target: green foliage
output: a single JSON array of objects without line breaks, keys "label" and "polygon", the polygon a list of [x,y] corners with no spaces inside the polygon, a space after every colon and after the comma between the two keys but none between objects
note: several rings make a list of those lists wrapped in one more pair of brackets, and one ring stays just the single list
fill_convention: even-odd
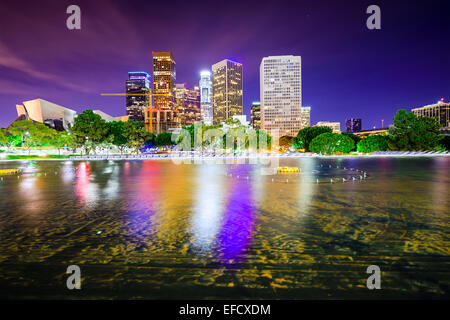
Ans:
[{"label": "green foliage", "polygon": [[95,152],[95,148],[103,142],[107,138],[108,134],[108,127],[106,123],[100,116],[96,114],[91,110],[85,110],[76,117],[74,123],[73,127],[71,129],[71,134],[73,141],[74,146],[84,146],[87,150],[89,154],[90,150]]},{"label": "green foliage", "polygon": [[386,140],[386,136],[380,135],[371,135],[373,136],[369,136],[366,138],[361,140],[357,145],[357,150],[358,152],[369,153],[377,151],[384,151],[388,150],[388,146]]},{"label": "green foliage", "polygon": [[155,141],[156,146],[166,146],[173,145],[176,143],[172,142],[172,137],[171,133],[167,132],[161,132],[156,136]]},{"label": "green foliage", "polygon": [[0,146],[6,146],[8,143],[8,137],[6,131],[6,129],[4,129],[0,128]]},{"label": "green foliage", "polygon": [[290,148],[296,139],[294,137],[286,136],[281,136],[279,140],[279,146],[282,148],[286,149]]},{"label": "green foliage", "polygon": [[68,133],[64,131],[60,132],[56,131],[51,137],[50,142],[50,144],[57,148],[60,155],[60,152],[61,148],[70,146],[72,142],[72,137]]},{"label": "green foliage", "polygon": [[108,131],[108,135],[112,137],[111,143],[116,146],[117,146],[122,154],[123,150],[126,146],[128,141],[125,135],[125,122],[119,121],[113,121],[107,123]]},{"label": "green foliage", "polygon": [[354,147],[354,141],[349,137],[345,135],[340,134],[336,133],[329,132],[323,133],[313,139],[310,144],[310,149],[312,152],[324,154],[334,154],[338,152],[341,153],[347,153],[351,151]]},{"label": "green foliage", "polygon": [[[266,145],[268,150],[270,150],[272,145],[272,138],[266,131],[261,129],[257,129],[256,131],[257,139],[257,146],[258,150],[262,148],[262,147]],[[263,143],[262,141],[268,141]],[[260,142],[261,139],[261,144]]]},{"label": "green foliage", "polygon": [[349,132],[343,132],[342,134],[347,136],[351,138],[354,141],[355,147],[353,150],[350,151],[355,151],[357,147],[357,145],[362,139],[362,138],[358,136],[353,133]]},{"label": "green foliage", "polygon": [[310,144],[314,138],[324,133],[332,133],[332,129],[328,127],[320,126],[314,126],[312,127],[307,127],[300,130],[299,131],[297,135],[297,139],[296,144],[298,145],[302,144],[300,145],[307,151],[313,151],[311,150],[310,149]]},{"label": "green foliage", "polygon": [[30,152],[31,148],[40,144],[44,144],[50,142],[56,131],[49,128],[42,123],[37,122],[33,122],[29,120],[22,120],[20,121],[16,121],[10,126],[8,130],[12,135],[16,136],[20,136],[23,142],[23,146]]},{"label": "green foliage", "polygon": [[124,132],[123,134],[127,141],[126,145],[130,148],[135,150],[136,153],[138,153],[140,149],[144,146],[146,142],[149,139],[150,135],[145,129],[144,122],[140,121],[130,120],[125,123],[124,128]]},{"label": "green foliage", "polygon": [[443,149],[448,150],[450,151],[450,137],[449,135],[445,135],[440,137],[440,145],[441,145]]},{"label": "green foliage", "polygon": [[410,151],[433,150],[437,150],[439,147],[439,132],[440,126],[434,118],[426,117],[417,117],[414,113],[409,113],[405,110],[399,110],[396,114],[393,120],[394,122],[394,128],[390,128],[387,142],[390,150]]}]

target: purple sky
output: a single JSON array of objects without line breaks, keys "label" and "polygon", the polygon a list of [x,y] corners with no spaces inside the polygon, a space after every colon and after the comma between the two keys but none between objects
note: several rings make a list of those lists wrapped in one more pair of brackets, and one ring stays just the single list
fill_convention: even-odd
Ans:
[{"label": "purple sky", "polygon": [[[380,127],[382,117],[389,125],[396,110],[433,103],[442,97],[450,101],[450,30],[448,1],[351,1],[298,0],[294,1],[158,1],[62,1],[12,1],[0,0],[0,104],[1,110],[0,127],[5,127],[16,118],[15,104],[39,97],[78,111],[88,108],[101,110],[114,116],[125,115],[125,97],[101,97],[102,92],[124,92],[127,71],[151,71],[151,51],[172,51],[177,62],[177,82],[197,85],[200,71],[225,58],[242,62],[244,69],[244,111],[247,115],[252,101],[259,101],[259,65],[263,56],[292,54],[302,56],[302,79],[303,105],[311,105],[311,124],[321,121],[340,121],[342,126],[347,117],[362,118],[363,128]],[[66,8],[71,4],[80,5],[82,14],[82,30],[72,32],[66,28]],[[381,7],[381,30],[367,30],[366,25],[366,7],[374,3]]]}]

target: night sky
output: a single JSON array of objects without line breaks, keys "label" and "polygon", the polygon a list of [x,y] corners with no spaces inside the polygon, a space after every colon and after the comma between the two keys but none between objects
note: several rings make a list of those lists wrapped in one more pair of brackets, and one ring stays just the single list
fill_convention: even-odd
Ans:
[{"label": "night sky", "polygon": [[[321,121],[340,121],[342,127],[347,117],[362,118],[363,128],[381,127],[381,118],[389,125],[397,109],[414,107],[433,103],[442,97],[450,101],[450,1],[378,1],[323,0],[271,1],[158,1],[77,1],[11,1],[1,0],[0,21],[0,127],[7,127],[17,116],[15,105],[38,97],[81,112],[87,108],[101,110],[114,116],[125,115],[125,97],[100,97],[103,92],[124,92],[128,71],[146,71],[151,73],[153,51],[171,51],[175,57],[177,70],[177,83],[198,84],[200,71],[225,58],[243,63],[244,111],[248,116],[252,101],[259,101],[259,67],[262,57],[272,55],[300,55],[302,59],[302,105],[311,106],[311,124]],[[74,3],[81,7],[81,30],[67,30],[66,25],[66,7]],[[366,25],[366,7],[375,3],[381,7],[381,30],[367,30]]]}]

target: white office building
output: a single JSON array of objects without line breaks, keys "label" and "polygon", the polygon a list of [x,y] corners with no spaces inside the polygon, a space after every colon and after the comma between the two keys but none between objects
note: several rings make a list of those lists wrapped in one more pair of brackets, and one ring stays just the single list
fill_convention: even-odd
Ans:
[{"label": "white office building", "polygon": [[341,131],[340,126],[340,122],[336,122],[322,121],[318,121],[315,126],[323,126],[331,128],[335,133],[340,133]]},{"label": "white office building", "polygon": [[310,107],[302,108],[301,73],[301,56],[284,55],[286,56],[271,56],[263,58],[260,67],[260,91],[261,113],[261,128],[266,130],[269,134],[278,128],[279,132],[279,137],[286,136],[296,136],[299,130],[306,126],[309,126],[309,121]]}]

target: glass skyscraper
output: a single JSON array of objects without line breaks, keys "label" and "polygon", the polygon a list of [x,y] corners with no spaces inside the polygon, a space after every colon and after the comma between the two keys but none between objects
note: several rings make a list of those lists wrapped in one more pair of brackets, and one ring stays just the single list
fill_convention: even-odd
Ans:
[{"label": "glass skyscraper", "polygon": [[226,59],[217,63],[212,66],[213,80],[213,124],[219,124],[227,120],[231,120],[234,115],[243,115],[243,92],[242,69],[242,65],[243,64]]},{"label": "glass skyscraper", "polygon": [[[171,52],[153,52],[153,92],[155,95],[153,99],[154,103],[154,108],[158,110],[174,110],[174,100],[173,91],[175,83],[176,77],[176,67],[175,61]],[[158,94],[164,94],[167,96],[158,96]]]},{"label": "glass skyscraper", "polygon": [[201,77],[199,82],[201,105],[201,117],[203,122],[208,125],[213,125],[213,118],[212,95],[212,88],[211,73],[208,71],[202,71],[200,74]]},{"label": "glass skyscraper", "polygon": [[253,102],[251,107],[250,114],[250,121],[251,125],[255,130],[260,129],[261,125],[261,111],[260,102]]},{"label": "glass skyscraper", "polygon": [[360,132],[362,129],[362,120],[358,118],[349,118],[351,119],[346,119],[346,131],[349,132]]},{"label": "glass skyscraper", "polygon": [[175,101],[176,110],[178,111],[178,118],[180,126],[189,126],[195,123],[201,121],[200,101],[200,91],[199,87],[190,88],[184,84],[176,84],[174,89]]},{"label": "glass skyscraper", "polygon": [[[146,96],[145,94],[150,94],[150,75],[145,72],[128,72],[128,79],[126,82],[126,113],[130,119],[138,121],[144,121],[144,113],[147,108],[149,108],[150,96]],[[128,94],[138,94],[136,95],[130,95]]]}]

